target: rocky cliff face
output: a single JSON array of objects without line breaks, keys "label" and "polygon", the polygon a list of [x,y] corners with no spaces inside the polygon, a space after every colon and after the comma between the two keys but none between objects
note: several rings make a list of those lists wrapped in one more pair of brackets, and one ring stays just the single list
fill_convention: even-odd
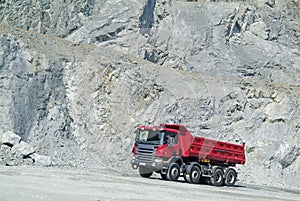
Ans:
[{"label": "rocky cliff face", "polygon": [[60,37],[64,37],[68,35],[73,31],[83,26],[83,24],[87,22],[92,15],[92,11],[95,4],[95,0],[62,0],[54,1],[46,0],[38,1],[32,0],[20,1],[16,0],[8,1],[4,0],[1,1],[0,18],[2,22],[8,22],[12,25],[21,28],[25,30],[32,30],[39,33],[55,35]]},{"label": "rocky cliff face", "polygon": [[[196,135],[239,143],[246,142],[247,149],[247,164],[240,168],[240,180],[248,182],[279,186],[299,187],[300,123],[299,115],[300,85],[300,32],[299,1],[288,0],[284,1],[267,0],[255,1],[218,1],[208,2],[156,0],[129,1],[44,1],[10,2],[2,1],[0,19],[2,20],[0,40],[0,104],[1,116],[0,137],[7,131],[12,131],[34,147],[35,153],[52,157],[52,165],[95,166],[99,164],[117,167],[129,168],[134,128],[141,124],[158,124],[163,122],[184,124]],[[21,158],[18,154],[10,153],[12,148],[1,145],[0,164],[11,164],[7,158]],[[16,163],[30,163],[25,156]]]}]

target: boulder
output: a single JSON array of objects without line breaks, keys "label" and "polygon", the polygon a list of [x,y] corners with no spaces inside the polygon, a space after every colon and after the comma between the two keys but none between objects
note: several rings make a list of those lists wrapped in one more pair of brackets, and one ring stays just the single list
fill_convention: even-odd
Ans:
[{"label": "boulder", "polygon": [[18,135],[10,131],[8,131],[2,134],[1,143],[7,145],[11,147],[20,143],[21,137]]},{"label": "boulder", "polygon": [[36,153],[32,154],[30,157],[34,160],[34,164],[38,166],[50,166],[52,164],[52,160],[51,157],[43,155],[40,155]]},{"label": "boulder", "polygon": [[24,156],[29,156],[29,155],[34,153],[35,151],[33,147],[27,143],[23,141],[21,141],[21,143],[16,145],[12,147],[12,153],[18,153]]},{"label": "boulder", "polygon": [[255,35],[259,37],[264,39],[268,39],[269,37],[269,30],[267,28],[265,23],[261,21],[260,22],[256,22],[251,25],[250,27],[250,31]]}]

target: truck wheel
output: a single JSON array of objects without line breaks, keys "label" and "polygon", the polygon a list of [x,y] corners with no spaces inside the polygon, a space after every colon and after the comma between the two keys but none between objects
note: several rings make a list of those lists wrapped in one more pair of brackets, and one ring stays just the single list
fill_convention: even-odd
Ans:
[{"label": "truck wheel", "polygon": [[201,171],[199,167],[194,165],[191,169],[190,176],[191,183],[198,184],[200,183],[201,173]]},{"label": "truck wheel", "polygon": [[178,164],[176,163],[171,163],[169,167],[168,171],[166,175],[166,179],[170,181],[174,181],[178,180],[178,179],[180,175],[180,168]]},{"label": "truck wheel", "polygon": [[216,168],[213,172],[211,179],[211,184],[215,186],[219,186],[218,187],[223,185],[224,177],[224,173],[222,169],[220,168]]},{"label": "truck wheel", "polygon": [[234,186],[235,183],[237,179],[237,174],[235,170],[230,168],[230,169],[227,170],[225,174],[225,185],[230,186]]},{"label": "truck wheel", "polygon": [[139,167],[139,173],[141,177],[147,178],[152,177],[150,176],[154,173],[152,171],[147,168]]}]

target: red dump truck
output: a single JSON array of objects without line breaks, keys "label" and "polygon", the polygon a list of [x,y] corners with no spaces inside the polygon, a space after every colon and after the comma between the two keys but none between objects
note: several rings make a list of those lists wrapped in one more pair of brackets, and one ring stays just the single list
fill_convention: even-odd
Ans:
[{"label": "red dump truck", "polygon": [[162,124],[159,126],[139,126],[136,131],[136,138],[132,152],[133,152],[134,157],[131,162],[133,169],[139,169],[139,174],[143,177],[150,177],[155,172],[160,173],[163,180],[177,181],[181,175],[188,183],[208,183],[217,186],[227,185],[228,186],[233,186],[237,179],[237,173],[234,167],[238,164],[245,164],[245,157],[244,150],[245,144],[239,145],[200,137],[196,137],[191,134],[185,126],[176,124]]}]

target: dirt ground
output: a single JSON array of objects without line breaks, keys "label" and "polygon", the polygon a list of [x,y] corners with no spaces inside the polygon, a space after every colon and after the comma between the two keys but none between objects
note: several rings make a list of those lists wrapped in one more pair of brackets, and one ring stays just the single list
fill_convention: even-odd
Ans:
[{"label": "dirt ground", "polygon": [[131,172],[123,173],[107,169],[103,169],[95,171],[81,170],[73,169],[75,170],[52,168],[22,167],[0,167],[0,200],[3,201],[57,201],[61,200],[68,201],[92,201],[115,200],[176,200],[184,201],[193,200],[232,200],[247,200],[251,201],[270,200],[290,200],[300,200],[300,190],[294,189],[286,189],[274,188],[263,186],[258,186],[238,183],[237,187],[216,187],[208,185],[201,185],[189,184],[182,181],[174,182],[163,181],[156,175],[149,179],[141,178],[135,173]]}]

